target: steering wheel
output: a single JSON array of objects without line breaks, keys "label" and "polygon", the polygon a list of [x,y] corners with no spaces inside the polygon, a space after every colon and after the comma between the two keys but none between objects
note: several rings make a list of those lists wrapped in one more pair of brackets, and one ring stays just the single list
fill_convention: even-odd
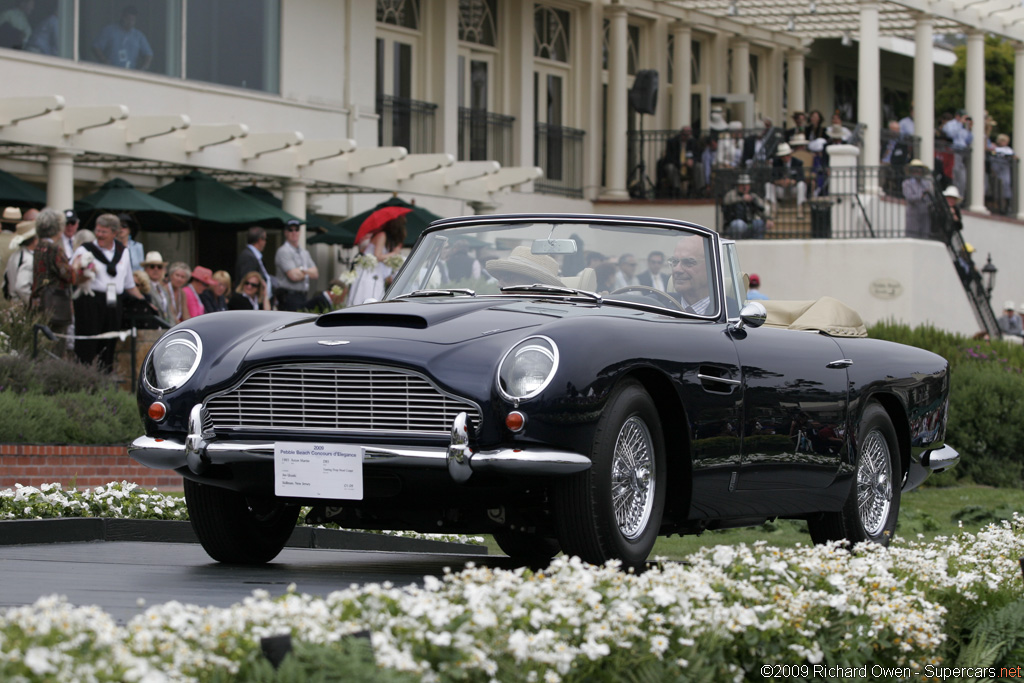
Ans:
[{"label": "steering wheel", "polygon": [[668,302],[673,307],[679,310],[685,310],[683,306],[675,299],[666,293],[652,287],[641,285],[630,285],[610,292],[608,296],[634,291],[640,292],[645,295],[654,295],[654,298],[659,299],[663,302]]}]

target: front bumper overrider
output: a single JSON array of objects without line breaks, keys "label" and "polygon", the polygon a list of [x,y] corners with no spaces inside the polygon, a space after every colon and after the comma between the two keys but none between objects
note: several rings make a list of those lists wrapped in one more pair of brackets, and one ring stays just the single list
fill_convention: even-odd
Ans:
[{"label": "front bumper overrider", "polygon": [[[451,442],[447,448],[400,445],[362,445],[364,464],[401,468],[447,469],[455,481],[464,482],[475,472],[526,476],[531,475],[566,475],[588,470],[592,464],[589,458],[574,452],[540,448],[504,448],[488,451],[473,451],[468,445],[467,413],[460,413],[452,423]],[[180,469],[186,466],[195,474],[203,474],[210,466],[240,463],[273,462],[276,442],[265,440],[218,440],[213,433],[202,431],[202,406],[197,404],[189,414],[189,433],[184,440],[143,436],[135,439],[128,447],[129,455],[143,465],[157,469]]]}]

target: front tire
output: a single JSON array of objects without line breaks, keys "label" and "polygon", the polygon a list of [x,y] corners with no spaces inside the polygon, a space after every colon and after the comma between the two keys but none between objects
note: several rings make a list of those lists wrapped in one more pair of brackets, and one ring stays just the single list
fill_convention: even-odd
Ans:
[{"label": "front tire", "polygon": [[641,568],[648,557],[658,536],[664,508],[666,470],[663,435],[656,409],[651,398],[639,383],[630,380],[615,389],[598,423],[591,455],[591,469],[560,481],[556,498],[556,528],[560,545],[565,555],[577,555],[586,562],[601,564],[610,559],[620,559],[626,567]]},{"label": "front tire", "polygon": [[848,498],[840,512],[823,514],[807,522],[814,543],[823,543],[835,540],[846,540],[853,544],[866,541],[887,546],[895,532],[900,504],[902,475],[898,443],[895,430],[887,413],[877,402],[866,406],[858,431],[857,440],[858,449],[854,481]]},{"label": "front tire", "polygon": [[295,527],[300,510],[299,506],[285,504],[272,497],[249,498],[238,492],[202,484],[184,479],[184,491],[191,524],[204,549],[211,558],[219,562],[233,564],[262,564],[270,561],[280,553]]}]

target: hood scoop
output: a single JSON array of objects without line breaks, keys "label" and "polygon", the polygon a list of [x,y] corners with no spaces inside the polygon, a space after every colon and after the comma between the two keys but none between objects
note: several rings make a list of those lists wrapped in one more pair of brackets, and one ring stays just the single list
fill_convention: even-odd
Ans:
[{"label": "hood scoop", "polygon": [[317,327],[327,328],[348,327],[362,327],[366,326],[417,329],[424,329],[428,328],[428,322],[424,317],[416,315],[352,311],[340,311],[320,316],[315,323]]}]

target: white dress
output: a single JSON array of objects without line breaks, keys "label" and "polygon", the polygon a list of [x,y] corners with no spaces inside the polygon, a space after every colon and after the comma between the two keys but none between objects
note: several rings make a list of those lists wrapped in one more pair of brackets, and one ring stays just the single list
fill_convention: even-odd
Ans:
[{"label": "white dress", "polygon": [[[393,272],[391,268],[382,263],[378,263],[375,268],[361,269],[350,289],[347,306],[353,306],[361,304],[371,299],[376,300],[382,299],[385,292],[385,281]],[[364,254],[374,255],[374,246],[371,242],[365,249]]]}]

